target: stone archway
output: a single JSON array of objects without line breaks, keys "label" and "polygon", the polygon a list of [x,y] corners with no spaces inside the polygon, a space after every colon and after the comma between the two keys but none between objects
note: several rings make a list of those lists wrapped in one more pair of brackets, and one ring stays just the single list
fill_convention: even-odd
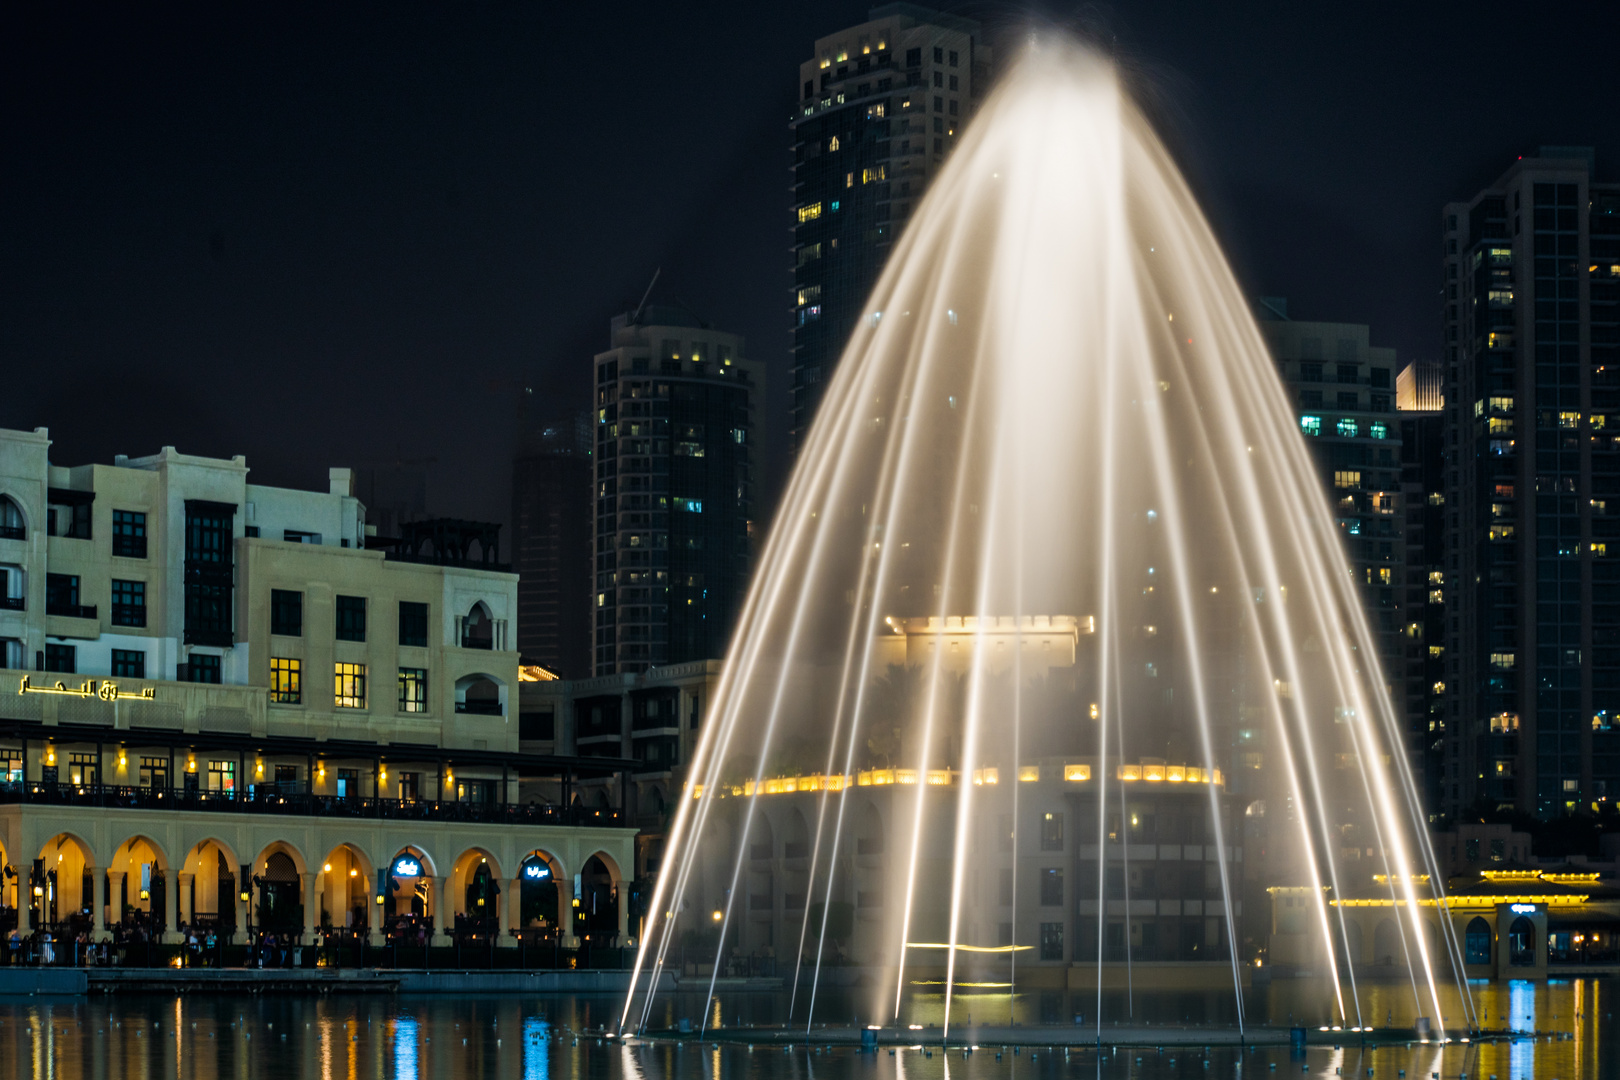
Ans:
[{"label": "stone archway", "polygon": [[170,878],[168,857],[150,837],[137,835],[126,839],[118,845],[109,861],[106,903],[109,923],[118,927],[125,936],[159,940],[178,923],[178,883]]},{"label": "stone archway", "polygon": [[26,909],[26,927],[49,929],[58,936],[101,928],[95,902],[98,868],[90,845],[73,833],[59,833],[42,846],[33,866],[19,868],[17,885],[25,904],[20,905],[19,915]]},{"label": "stone archway", "polygon": [[597,852],[584,861],[579,877],[580,889],[576,901],[576,935],[585,943],[598,946],[611,946],[616,944],[620,935],[620,896],[622,879],[616,862],[604,852]]}]

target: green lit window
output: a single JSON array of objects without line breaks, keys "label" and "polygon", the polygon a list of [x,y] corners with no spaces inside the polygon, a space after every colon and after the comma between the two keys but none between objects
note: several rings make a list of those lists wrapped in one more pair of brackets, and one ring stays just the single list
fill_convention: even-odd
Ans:
[{"label": "green lit window", "polygon": [[1357,421],[1352,418],[1341,418],[1337,423],[1337,434],[1342,437],[1354,437],[1358,434],[1359,428]]},{"label": "green lit window", "polygon": [[1372,438],[1377,439],[1384,439],[1388,438],[1388,428],[1386,424],[1382,422],[1373,422],[1369,428],[1369,433]]},{"label": "green lit window", "polygon": [[1312,436],[1320,435],[1321,432],[1322,420],[1320,416],[1310,415],[1302,415],[1299,422],[1302,433]]}]

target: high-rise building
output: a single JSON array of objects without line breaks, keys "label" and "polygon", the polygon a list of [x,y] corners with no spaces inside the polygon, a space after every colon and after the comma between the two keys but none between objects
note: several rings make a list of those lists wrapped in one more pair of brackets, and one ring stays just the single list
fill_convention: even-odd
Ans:
[{"label": "high-rise building", "polygon": [[1521,157],[1485,190],[1442,209],[1442,311],[1445,371],[1447,664],[1446,763],[1442,808],[1451,815],[1481,806],[1521,810],[1545,818],[1582,811],[1620,795],[1620,437],[1620,186],[1596,183],[1591,148],[1543,146],[1538,155]]},{"label": "high-rise building", "polygon": [[519,575],[518,594],[517,647],[526,664],[538,664],[565,678],[580,678],[591,674],[592,532],[593,513],[590,415],[583,411],[525,420],[513,469],[514,568]]},{"label": "high-rise building", "polygon": [[1398,376],[1397,408],[1401,432],[1401,481],[1405,563],[1403,614],[1406,655],[1405,713],[1411,732],[1412,763],[1426,810],[1433,820],[1439,813],[1441,776],[1444,768],[1446,657],[1444,546],[1445,499],[1444,495],[1443,404],[1439,386],[1441,364],[1420,361],[1407,365]]},{"label": "high-rise building", "polygon": [[793,120],[794,337],[792,445],[795,452],[807,433],[824,390],[897,237],[985,91],[990,75],[990,53],[977,22],[905,2],[872,8],[867,21],[816,41],[814,56],[801,64],[799,104]]},{"label": "high-rise building", "polygon": [[1396,363],[1394,349],[1370,345],[1367,325],[1289,320],[1284,299],[1267,297],[1258,304],[1259,324],[1283,379],[1296,399],[1299,428],[1312,448],[1342,536],[1353,575],[1363,589],[1369,626],[1379,644],[1379,655],[1392,698],[1399,705],[1405,701],[1407,620],[1402,616],[1405,584],[1404,525],[1401,513],[1402,429],[1394,407]]},{"label": "high-rise building", "polygon": [[723,656],[745,592],[750,563],[752,410],[756,379],[755,366],[743,358],[743,338],[714,329],[681,308],[647,306],[612,319],[611,348],[596,356],[594,675],[635,674],[654,666]]}]

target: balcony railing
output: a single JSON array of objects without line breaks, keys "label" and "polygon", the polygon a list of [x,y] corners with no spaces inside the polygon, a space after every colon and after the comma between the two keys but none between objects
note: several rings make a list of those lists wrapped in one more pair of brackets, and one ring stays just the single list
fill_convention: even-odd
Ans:
[{"label": "balcony railing", "polygon": [[47,615],[89,619],[97,619],[97,607],[93,605],[87,605],[47,602]]},{"label": "balcony railing", "polygon": [[26,531],[23,526],[0,525],[0,539],[7,539],[22,540],[26,538]]},{"label": "balcony railing", "polygon": [[15,610],[20,611],[25,610],[25,598],[20,596],[18,597],[0,597],[0,610]]},{"label": "balcony railing", "polygon": [[500,701],[469,700],[456,702],[455,711],[459,713],[495,716],[503,716],[503,709]]},{"label": "balcony railing", "polygon": [[464,633],[460,640],[461,648],[493,650],[493,639],[492,635],[477,636]]},{"label": "balcony railing", "polygon": [[483,823],[521,825],[616,826],[622,822],[618,809],[558,806],[364,798],[260,790],[253,793],[163,787],[31,782],[0,782],[0,805],[17,804],[125,809],[198,811],[227,813]]}]

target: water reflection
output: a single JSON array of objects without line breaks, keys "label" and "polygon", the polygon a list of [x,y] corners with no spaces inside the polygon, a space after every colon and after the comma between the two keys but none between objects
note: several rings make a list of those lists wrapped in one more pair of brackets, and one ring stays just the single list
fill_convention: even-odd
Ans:
[{"label": "water reflection", "polygon": [[[1153,1031],[1168,1025],[1226,1026],[1230,994],[1143,993],[1103,1003],[1123,1022],[1129,1006],[1149,1045],[1141,1049],[1047,1051],[1040,1045],[1042,1016],[1096,1003],[1095,992],[999,994],[975,1007],[975,1015],[1000,1024],[1011,1007],[1033,1046],[997,1061],[992,1046],[969,1057],[884,1048],[875,1056],[805,1044],[802,1023],[786,1032],[787,995],[726,995],[717,1012],[727,1022],[776,1027],[754,1036],[756,1047],[702,1039],[626,1046],[576,1035],[616,1019],[620,1000],[612,996],[233,998],[0,999],[0,1077],[25,1076],[51,1080],[303,1080],[447,1080],[464,1076],[505,1080],[764,1080],[777,1077],[829,1080],[1050,1080],[1089,1077],[1154,1079],[1191,1075],[1364,1076],[1458,1076],[1592,1080],[1614,1074],[1616,1023],[1609,1003],[1614,981],[1473,983],[1475,1000],[1494,1025],[1569,1031],[1571,1039],[1476,1044],[1363,1046],[1347,1031],[1338,1045],[1314,1046],[1297,1058],[1286,1048],[1153,1048]],[[1279,1024],[1316,1015],[1319,1005],[1307,984],[1279,984],[1249,997],[1251,1022]],[[1364,1013],[1410,1024],[1410,983],[1359,985]],[[703,994],[660,997],[655,1027],[717,1014]],[[824,1000],[828,1016],[851,1016],[858,998]],[[943,1002],[909,1001],[917,1015],[942,1012]],[[917,1037],[938,1039],[937,1027]]]}]

